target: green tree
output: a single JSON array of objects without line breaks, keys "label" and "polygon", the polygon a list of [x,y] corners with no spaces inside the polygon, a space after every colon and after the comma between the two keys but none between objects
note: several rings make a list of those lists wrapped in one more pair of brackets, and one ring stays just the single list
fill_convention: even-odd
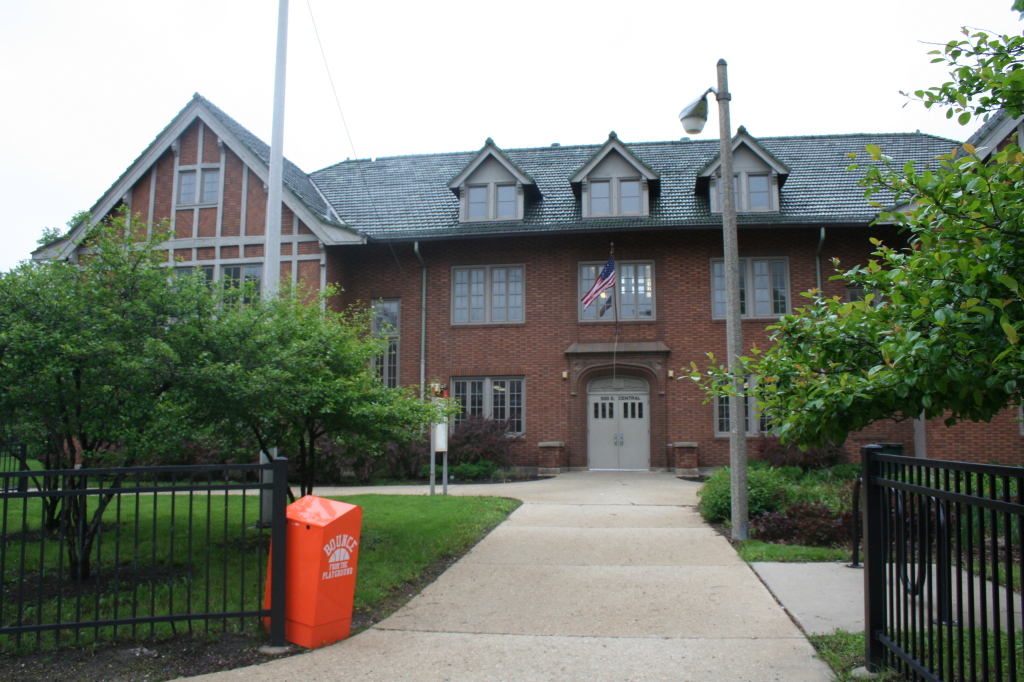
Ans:
[{"label": "green tree", "polygon": [[[879,222],[893,222],[904,230],[910,246],[896,249],[873,240],[876,250],[871,261],[834,277],[868,292],[863,301],[848,302],[809,292],[807,305],[773,326],[773,347],[746,360],[746,372],[759,375],[758,400],[780,437],[808,445],[842,442],[848,434],[884,418],[945,417],[948,425],[961,420],[988,421],[1004,407],[1019,401],[1024,365],[1024,305],[1021,301],[1024,270],[1024,157],[1015,139],[983,161],[969,144],[927,163],[894,167],[882,148],[868,145],[869,166],[849,168],[863,171],[866,196],[880,209]],[[934,53],[951,67],[951,81],[914,94],[928,107],[943,106],[962,123],[1003,110],[1012,115],[1024,114],[1024,37],[996,35],[964,30],[964,38],[949,42]],[[725,374],[725,368],[713,368],[704,380],[710,392]]]},{"label": "green tree", "polygon": [[[193,278],[170,284],[166,265],[167,253],[155,247],[167,234],[158,228],[151,236],[119,217],[93,228],[86,240],[87,250],[77,264],[66,262],[24,263],[0,276],[0,422],[15,425],[21,437],[43,443],[42,463],[51,469],[129,466],[140,456],[171,446],[176,425],[168,416],[174,412],[170,394],[184,365],[188,364],[190,329],[211,315],[213,308],[208,291]],[[81,542],[67,542],[73,566],[89,577],[88,555],[109,495],[102,498],[90,519],[81,518],[85,507],[60,504],[60,498],[52,496],[46,503],[48,527],[87,528]]]},{"label": "green tree", "polygon": [[[277,445],[293,458],[303,494],[308,493],[316,476],[318,447],[324,438],[371,445],[405,438],[444,416],[445,407],[423,403],[399,389],[384,389],[372,368],[371,359],[383,349],[370,332],[368,312],[333,313],[322,308],[323,298],[304,305],[298,290],[271,300],[260,299],[252,283],[213,288],[198,274],[181,276],[169,268],[164,242],[170,237],[164,225],[153,230],[118,215],[92,228],[81,246],[78,262],[24,263],[0,276],[0,423],[15,426],[21,437],[43,444],[42,462],[47,469],[126,467],[141,463],[180,461],[197,440],[212,444],[222,456],[250,458]],[[48,530],[65,532],[72,571],[89,578],[89,556],[104,512],[120,482],[118,478],[94,506],[67,504],[55,488],[45,503]],[[79,477],[54,477],[36,482],[43,485],[85,485]]]},{"label": "green tree", "polygon": [[224,306],[198,342],[203,360],[189,378],[190,415],[203,423],[219,425],[219,431],[241,441],[248,440],[265,452],[277,446],[290,458],[290,469],[297,478],[302,496],[312,491],[325,449],[319,446],[331,441],[371,451],[384,442],[409,440],[431,422],[444,419],[448,406],[425,403],[402,388],[384,388],[372,367],[372,359],[384,351],[383,341],[372,336],[370,311],[352,309],[338,314],[324,305],[332,290],[309,303],[303,303],[304,291],[287,289],[278,299],[251,300],[247,305]]}]

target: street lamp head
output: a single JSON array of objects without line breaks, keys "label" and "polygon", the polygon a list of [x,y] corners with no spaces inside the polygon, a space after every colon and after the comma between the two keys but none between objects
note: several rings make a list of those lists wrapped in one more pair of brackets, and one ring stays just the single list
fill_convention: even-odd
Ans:
[{"label": "street lamp head", "polygon": [[679,118],[686,132],[690,134],[696,134],[701,132],[708,118],[708,106],[706,93],[689,104],[679,113]]}]

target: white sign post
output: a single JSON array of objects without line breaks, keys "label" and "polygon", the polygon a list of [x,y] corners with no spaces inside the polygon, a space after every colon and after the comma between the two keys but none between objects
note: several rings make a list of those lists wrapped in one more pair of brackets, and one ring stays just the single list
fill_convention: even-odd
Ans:
[{"label": "white sign post", "polygon": [[435,495],[435,479],[436,453],[442,453],[442,478],[443,494],[447,496],[448,470],[448,424],[445,422],[432,425],[431,432],[431,442],[430,487],[430,495]]}]

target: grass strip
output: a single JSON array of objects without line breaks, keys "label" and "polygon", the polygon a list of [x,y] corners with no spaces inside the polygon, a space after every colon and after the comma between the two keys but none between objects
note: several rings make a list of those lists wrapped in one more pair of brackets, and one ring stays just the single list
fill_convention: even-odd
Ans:
[{"label": "grass strip", "polygon": [[850,550],[842,548],[829,548],[795,545],[773,544],[751,539],[739,542],[735,546],[741,558],[747,562],[834,562],[849,561],[851,557]]}]

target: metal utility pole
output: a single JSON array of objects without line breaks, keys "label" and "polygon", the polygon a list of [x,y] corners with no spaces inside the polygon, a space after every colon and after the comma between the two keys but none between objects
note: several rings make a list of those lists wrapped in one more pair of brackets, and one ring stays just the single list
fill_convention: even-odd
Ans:
[{"label": "metal utility pole", "polygon": [[746,428],[747,416],[745,395],[747,382],[740,359],[743,353],[740,295],[740,281],[731,131],[729,111],[730,94],[728,89],[726,60],[720,59],[717,64],[717,88],[710,88],[681,111],[679,118],[688,134],[700,133],[707,120],[707,94],[715,92],[719,107],[721,173],[719,194],[723,217],[723,244],[726,287],[726,323],[727,363],[732,383],[730,399],[730,443],[732,540],[747,540],[749,521],[748,505]]},{"label": "metal utility pole", "polygon": [[728,88],[726,60],[720,59],[717,64],[718,85],[716,95],[719,107],[721,163],[721,192],[723,219],[723,241],[727,304],[726,326],[727,346],[727,361],[732,376],[733,390],[729,399],[730,416],[731,516],[732,521],[731,536],[734,541],[747,539],[749,520],[748,508],[746,423],[747,415],[745,407],[746,379],[740,359],[743,353],[738,246],[733,169],[733,161],[729,105],[731,98]]},{"label": "metal utility pole", "polygon": [[283,179],[283,143],[287,46],[288,0],[279,0],[279,8],[275,74],[272,132],[269,169],[264,262],[265,262],[263,290],[265,298],[273,298],[278,294],[280,278],[281,224],[281,210]]}]

